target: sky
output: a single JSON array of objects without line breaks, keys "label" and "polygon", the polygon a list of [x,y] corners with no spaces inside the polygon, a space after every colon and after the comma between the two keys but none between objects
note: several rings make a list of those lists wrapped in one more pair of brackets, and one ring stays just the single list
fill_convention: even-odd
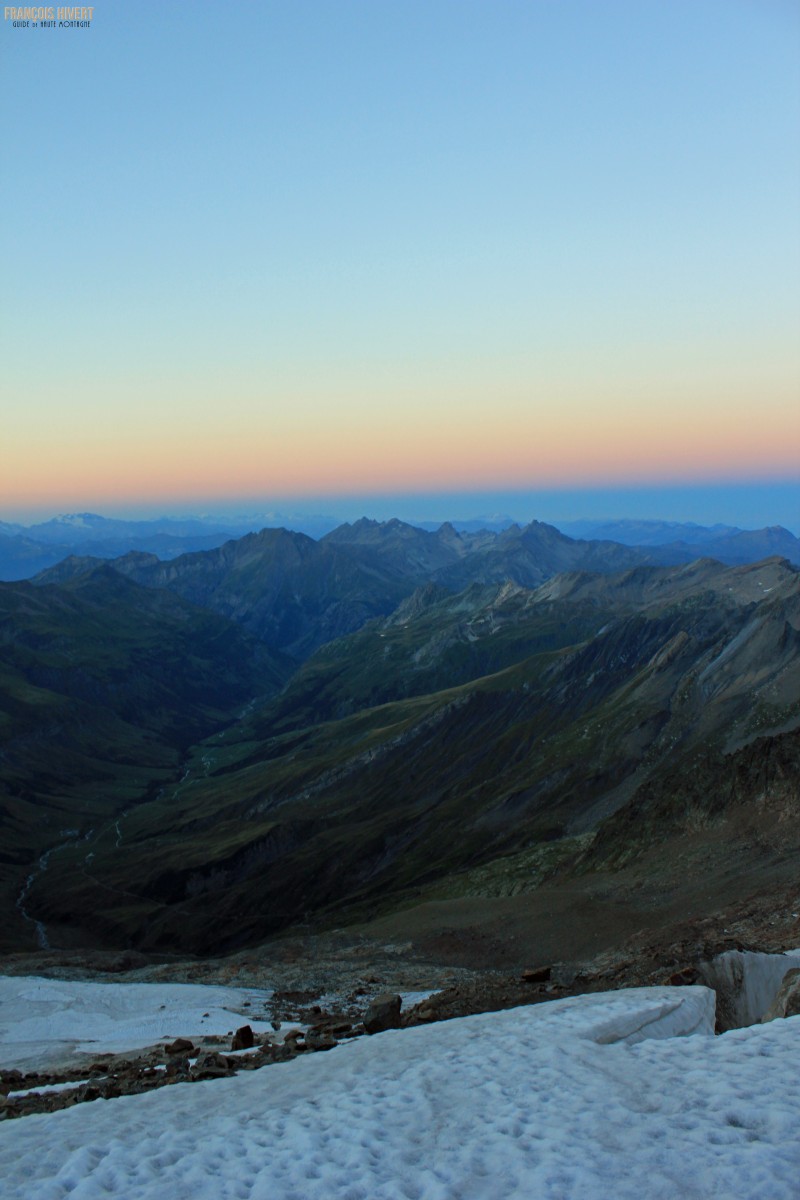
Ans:
[{"label": "sky", "polygon": [[[500,493],[562,496],[570,517],[624,515],[800,526],[800,11],[793,0],[236,0],[97,0],[89,28],[17,28],[9,17],[0,28],[0,158],[6,197],[2,224],[0,521],[70,511],[177,511],[275,500],[335,505],[338,497],[428,497],[468,496],[472,517]],[[575,497],[607,494],[606,510],[575,511]],[[690,498],[727,497],[715,516]]]}]

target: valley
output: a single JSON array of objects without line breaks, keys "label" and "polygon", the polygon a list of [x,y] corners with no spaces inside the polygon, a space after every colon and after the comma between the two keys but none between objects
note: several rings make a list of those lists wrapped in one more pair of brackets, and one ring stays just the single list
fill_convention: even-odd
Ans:
[{"label": "valley", "polygon": [[166,562],[136,552],[114,560],[68,559],[32,581],[0,585],[0,674],[3,951],[135,949],[154,957],[224,955],[268,940],[390,922],[397,940],[416,942],[458,967],[510,966],[519,955],[552,957],[555,936],[567,958],[694,914],[700,917],[790,885],[797,835],[800,687],[800,572],[784,558],[729,568],[709,557],[674,566],[644,564],[624,546],[576,542],[538,523],[496,534],[362,521],[321,539],[274,529]]}]

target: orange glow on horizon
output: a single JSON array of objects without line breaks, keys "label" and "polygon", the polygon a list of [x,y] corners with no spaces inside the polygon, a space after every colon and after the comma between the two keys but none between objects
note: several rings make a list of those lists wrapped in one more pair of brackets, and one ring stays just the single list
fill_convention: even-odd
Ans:
[{"label": "orange glow on horizon", "polygon": [[0,489],[2,507],[44,506],[90,508],[103,504],[159,500],[174,502],[204,497],[435,492],[482,489],[552,488],[795,477],[800,431],[788,431],[777,447],[773,431],[765,426],[721,433],[704,427],[688,441],[683,427],[670,429],[666,420],[658,435],[608,422],[601,438],[598,430],[517,428],[491,441],[483,428],[466,426],[435,437],[407,428],[365,432],[363,438],[334,439],[331,430],[323,428],[297,442],[225,435],[187,437],[179,447],[127,439],[124,445],[82,445],[65,456],[63,447],[41,447],[35,462],[21,458],[5,463]]},{"label": "orange glow on horizon", "polygon": [[454,379],[421,387],[418,380],[387,381],[379,396],[364,384],[348,390],[340,379],[304,391],[287,389],[280,400],[255,384],[228,396],[218,381],[129,380],[113,406],[106,402],[112,381],[102,380],[82,398],[83,420],[75,420],[77,400],[67,388],[43,394],[39,411],[20,405],[5,429],[0,472],[0,508],[88,509],[110,504],[187,502],[197,498],[338,495],[610,486],[797,477],[800,439],[800,407],[784,372],[757,385],[748,377],[663,376],[589,380],[584,363],[567,375],[530,382],[498,376],[492,386],[481,376],[457,387]]}]

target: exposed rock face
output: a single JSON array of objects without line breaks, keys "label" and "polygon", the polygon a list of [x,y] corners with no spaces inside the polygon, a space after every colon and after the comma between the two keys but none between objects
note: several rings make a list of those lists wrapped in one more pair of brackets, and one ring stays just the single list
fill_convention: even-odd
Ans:
[{"label": "exposed rock face", "polygon": [[800,1014],[800,968],[794,968],[786,972],[774,1001],[762,1018],[763,1024],[778,1018],[783,1018]]},{"label": "exposed rock face", "polygon": [[366,1032],[371,1035],[388,1029],[399,1028],[401,1023],[401,1013],[402,1001],[400,996],[386,993],[379,996],[371,1002],[365,1015],[363,1024]]}]

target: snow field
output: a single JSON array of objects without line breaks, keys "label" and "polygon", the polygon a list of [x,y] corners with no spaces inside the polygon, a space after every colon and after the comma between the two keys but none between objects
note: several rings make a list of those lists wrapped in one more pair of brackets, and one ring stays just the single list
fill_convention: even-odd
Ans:
[{"label": "snow field", "polygon": [[143,1095],[98,1102],[0,1124],[0,1176],[4,1200],[89,1200],[110,1196],[138,1200],[402,1200],[709,1200],[796,1200],[800,1192],[800,1154],[796,1116],[800,1102],[800,1017],[709,1037],[714,997],[704,988],[644,989],[594,995],[386,1033],[231,1079],[173,1086]]},{"label": "snow field", "polygon": [[7,1068],[43,1069],[55,1063],[64,1064],[75,1051],[91,1054],[124,1052],[181,1036],[196,1038],[221,1034],[248,1022],[255,1032],[272,1032],[270,1022],[256,1019],[273,992],[186,984],[143,984],[65,981],[31,977],[0,977],[0,1065]]}]

